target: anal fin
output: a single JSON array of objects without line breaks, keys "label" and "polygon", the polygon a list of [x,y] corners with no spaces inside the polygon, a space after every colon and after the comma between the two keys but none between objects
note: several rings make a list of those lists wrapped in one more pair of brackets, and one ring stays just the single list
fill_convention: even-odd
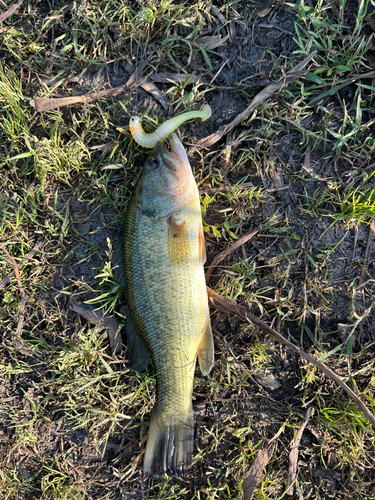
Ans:
[{"label": "anal fin", "polygon": [[214,363],[214,344],[209,313],[207,311],[207,316],[206,323],[203,330],[202,335],[202,339],[197,352],[200,370],[203,375],[207,375],[210,371]]},{"label": "anal fin", "polygon": [[144,344],[141,339],[138,335],[136,331],[133,323],[130,317],[128,306],[126,309],[126,324],[127,344],[129,356],[130,367],[137,371],[145,371],[149,364],[151,359],[151,355],[149,351]]}]

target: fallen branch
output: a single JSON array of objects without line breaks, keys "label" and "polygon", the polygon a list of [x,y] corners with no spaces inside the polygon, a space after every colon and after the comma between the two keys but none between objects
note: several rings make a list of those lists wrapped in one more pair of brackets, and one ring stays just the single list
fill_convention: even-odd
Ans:
[{"label": "fallen branch", "polygon": [[267,448],[259,450],[255,459],[250,469],[244,478],[243,483],[243,500],[250,500],[256,487],[260,480],[262,475],[265,468],[269,462],[273,454],[275,446],[275,442],[272,442]]},{"label": "fallen branch", "polygon": [[287,482],[287,487],[286,494],[293,497],[294,491],[294,482],[296,478],[297,467],[298,459],[298,450],[302,435],[307,424],[309,420],[314,413],[314,408],[308,408],[305,417],[300,426],[295,436],[293,441],[292,448],[289,454],[289,468]]},{"label": "fallen branch", "polygon": [[[85,104],[95,101],[99,99],[114,96],[132,87],[137,81],[139,76],[149,61],[148,59],[141,63],[130,77],[126,83],[120,86],[95,92],[88,93],[80,96],[76,96],[59,98],[50,98],[38,97],[30,101],[30,105],[35,108],[37,112],[49,111],[58,108],[80,103]],[[144,82],[144,80],[138,82],[139,85]]]},{"label": "fallen branch", "polygon": [[233,301],[223,297],[213,290],[207,287],[207,291],[210,302],[216,308],[224,312],[237,314],[245,320],[253,323],[291,350],[323,372],[326,376],[332,380],[344,390],[352,401],[355,403],[362,412],[365,418],[375,427],[375,417],[366,406],[352,390],[343,382],[339,376],[335,374],[332,370],[325,365],[308,354],[304,351],[287,340],[280,334],[254,315],[244,307],[237,304]]},{"label": "fallen branch", "polygon": [[244,120],[250,117],[257,106],[276,92],[278,92],[288,84],[294,81],[303,74],[301,71],[311,60],[316,55],[317,51],[314,51],[294,68],[286,73],[286,75],[277,82],[271,83],[256,95],[248,107],[234,118],[230,123],[222,127],[212,134],[202,139],[196,144],[195,148],[208,148],[217,142],[225,135],[238,125]]},{"label": "fallen branch", "polygon": [[[41,249],[45,241],[41,240],[40,240],[26,256],[17,266],[17,270],[21,270],[24,265]],[[9,282],[11,278],[15,277],[15,271],[12,271],[11,273],[0,282],[0,291]]]},{"label": "fallen branch", "polygon": [[241,246],[251,239],[254,235],[258,233],[259,229],[253,229],[247,234],[243,236],[237,240],[231,245],[226,249],[219,253],[213,260],[211,264],[207,269],[205,277],[206,277],[206,284],[208,284],[212,274],[215,267],[230,254],[236,250]]},{"label": "fallen branch", "polygon": [[7,11],[0,15],[0,23],[1,23],[9,17],[22,5],[23,1],[24,0],[19,0],[19,1],[10,7]]},{"label": "fallen branch", "polygon": [[21,339],[21,335],[24,322],[25,313],[26,307],[26,295],[21,281],[17,264],[13,257],[9,254],[5,248],[2,249],[6,256],[8,260],[12,265],[14,269],[14,273],[16,277],[19,290],[21,298],[21,302],[18,321],[15,337],[16,345],[19,345]]},{"label": "fallen branch", "polygon": [[109,339],[112,353],[119,353],[122,349],[122,344],[119,324],[115,317],[106,314],[101,310],[94,310],[94,308],[81,302],[75,302],[71,304],[70,309],[77,313],[85,319],[92,324],[98,325],[98,327],[102,329],[106,329]]}]

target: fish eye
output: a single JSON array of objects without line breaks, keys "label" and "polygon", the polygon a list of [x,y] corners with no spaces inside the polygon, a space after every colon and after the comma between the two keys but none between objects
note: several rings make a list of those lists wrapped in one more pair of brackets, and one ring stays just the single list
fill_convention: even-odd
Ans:
[{"label": "fish eye", "polygon": [[158,159],[154,157],[149,160],[149,164],[150,168],[155,169],[157,169],[160,165],[160,163]]}]

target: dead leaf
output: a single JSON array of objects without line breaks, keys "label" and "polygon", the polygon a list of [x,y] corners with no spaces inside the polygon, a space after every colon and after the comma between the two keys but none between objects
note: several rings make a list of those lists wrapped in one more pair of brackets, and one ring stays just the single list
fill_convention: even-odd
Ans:
[{"label": "dead leaf", "polygon": [[269,372],[265,373],[267,374],[259,373],[253,375],[253,376],[256,381],[262,386],[268,389],[273,391],[278,389],[282,387],[282,383],[273,373]]},{"label": "dead leaf", "polygon": [[202,37],[197,40],[196,39],[196,43],[206,49],[214,49],[226,43],[226,42],[230,35],[226,35],[224,38],[220,35],[216,35],[214,36],[208,36]]},{"label": "dead leaf", "polygon": [[305,417],[300,426],[294,438],[291,450],[289,454],[289,468],[287,482],[287,487],[286,494],[290,496],[294,495],[294,482],[296,478],[298,458],[298,450],[302,435],[307,424],[309,420],[314,413],[314,408],[311,407],[307,409]]},{"label": "dead leaf", "polygon": [[257,17],[262,18],[266,17],[271,11],[272,9],[272,7],[268,8],[266,8],[259,12],[257,16]]},{"label": "dead leaf", "polygon": [[19,1],[10,7],[7,11],[0,15],[0,23],[7,19],[9,17],[22,5],[23,1],[24,0],[19,0]]},{"label": "dead leaf", "polygon": [[170,107],[171,103],[167,97],[165,95],[154,83],[150,82],[145,82],[140,85],[142,89],[151,94],[154,99],[158,101],[164,108],[164,109],[168,109]]},{"label": "dead leaf", "polygon": [[259,450],[255,459],[250,469],[244,478],[243,483],[243,496],[244,500],[250,500],[256,487],[260,480],[264,470],[267,465],[272,457],[275,446],[275,442],[272,442],[268,448]]},{"label": "dead leaf", "polygon": [[188,79],[188,84],[200,83],[205,84],[209,84],[208,80],[193,74],[177,73],[155,73],[157,74],[149,75],[149,79],[157,83],[179,83],[177,82],[185,83]]},{"label": "dead leaf", "polygon": [[144,79],[139,79],[140,74],[148,63],[150,58],[140,64],[125,84],[120,86],[95,92],[91,92],[80,96],[76,96],[59,98],[50,98],[38,97],[30,101],[30,105],[33,107],[39,112],[47,111],[66,106],[80,103],[85,104],[95,101],[101,98],[105,98],[116,95],[121,92],[130,88],[135,84],[140,85],[146,80]]},{"label": "dead leaf", "polygon": [[220,8],[218,8],[211,4],[211,9],[210,9],[213,14],[219,19],[222,24],[224,24],[226,23],[226,19],[225,18],[219,9]]},{"label": "dead leaf", "polygon": [[101,328],[107,330],[108,335],[112,352],[116,354],[122,351],[122,344],[120,331],[119,324],[115,317],[104,313],[102,310],[95,310],[92,306],[85,304],[81,302],[73,302],[70,307],[71,310],[77,313],[89,322],[89,323],[97,325]]}]

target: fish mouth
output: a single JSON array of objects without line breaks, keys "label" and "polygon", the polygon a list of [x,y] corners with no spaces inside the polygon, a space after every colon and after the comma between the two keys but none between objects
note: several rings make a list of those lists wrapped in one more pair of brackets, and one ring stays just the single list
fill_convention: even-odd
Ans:
[{"label": "fish mouth", "polygon": [[171,151],[166,148],[159,142],[154,148],[153,153],[155,156],[159,153],[165,165],[168,169],[172,171],[176,171],[183,167],[189,167],[189,163],[187,155],[185,150],[181,142],[175,133],[173,133],[168,137]]}]

